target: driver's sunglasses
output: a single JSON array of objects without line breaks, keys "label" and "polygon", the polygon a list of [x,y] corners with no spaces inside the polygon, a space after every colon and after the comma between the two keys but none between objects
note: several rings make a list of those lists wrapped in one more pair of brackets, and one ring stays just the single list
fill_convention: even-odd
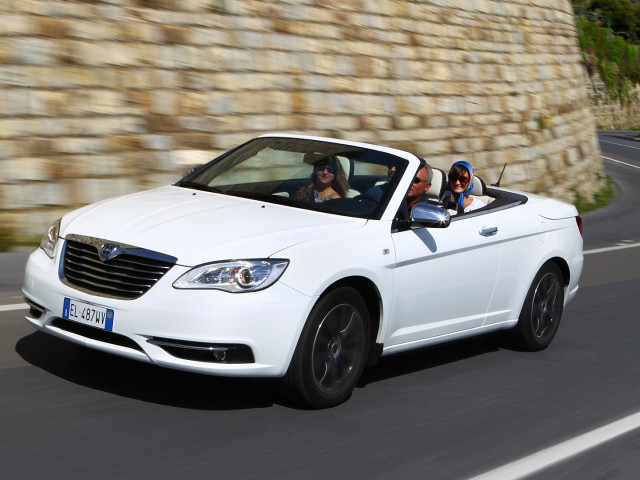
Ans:
[{"label": "driver's sunglasses", "polygon": [[413,179],[413,183],[416,184],[418,184],[423,182],[426,181],[419,178],[420,177],[416,177]]},{"label": "driver's sunglasses", "polygon": [[320,165],[316,165],[315,168],[316,171],[321,172],[325,170],[325,169],[330,173],[335,175],[337,172],[337,166],[334,164],[324,164]]}]

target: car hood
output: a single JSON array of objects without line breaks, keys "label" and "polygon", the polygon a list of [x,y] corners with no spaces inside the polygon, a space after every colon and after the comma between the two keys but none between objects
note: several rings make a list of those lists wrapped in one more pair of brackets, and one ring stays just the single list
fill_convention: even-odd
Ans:
[{"label": "car hood", "polygon": [[345,217],[225,195],[168,186],[148,191],[107,200],[82,208],[65,216],[61,226],[61,237],[71,234],[84,235],[156,251],[176,257],[179,264],[190,266],[217,260],[249,258],[266,258],[287,247],[313,239],[359,227],[366,223],[365,219]]}]

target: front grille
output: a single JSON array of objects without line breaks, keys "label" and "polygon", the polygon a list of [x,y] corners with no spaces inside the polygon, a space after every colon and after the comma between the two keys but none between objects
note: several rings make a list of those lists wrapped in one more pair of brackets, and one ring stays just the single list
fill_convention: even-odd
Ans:
[{"label": "front grille", "polygon": [[138,298],[149,290],[175,263],[175,258],[147,250],[135,248],[122,248],[122,253],[109,260],[102,261],[99,256],[98,249],[101,242],[99,239],[91,239],[91,243],[86,243],[66,238],[63,265],[63,280],[79,289],[93,294],[115,298],[126,299]]}]

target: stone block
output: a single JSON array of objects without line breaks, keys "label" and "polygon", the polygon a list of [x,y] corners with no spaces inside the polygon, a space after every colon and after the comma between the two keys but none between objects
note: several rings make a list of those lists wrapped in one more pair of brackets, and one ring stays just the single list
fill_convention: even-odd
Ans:
[{"label": "stone block", "polygon": [[69,186],[70,190],[75,193],[74,198],[76,204],[83,205],[94,203],[105,199],[128,194],[143,190],[135,179],[127,178],[87,178],[85,179],[79,179],[70,181]]},{"label": "stone block", "polygon": [[146,135],[142,136],[142,147],[147,149],[156,150],[170,150],[173,145],[173,138],[168,135],[164,135],[156,134],[154,135]]},{"label": "stone block", "polygon": [[155,114],[166,115],[173,115],[178,114],[180,96],[178,92],[163,90],[156,90],[151,93],[150,102],[150,111]]},{"label": "stone block", "polygon": [[29,209],[38,207],[44,204],[42,202],[43,185],[39,183],[14,183],[8,184],[0,185],[0,196],[3,200],[2,203],[3,209],[12,210]]},{"label": "stone block", "polygon": [[40,181],[49,180],[51,176],[48,160],[42,158],[13,158],[3,160],[1,165],[4,172],[4,182]]},{"label": "stone block", "polygon": [[206,163],[217,156],[216,152],[212,150],[172,150],[167,157],[168,162],[163,164],[161,169],[171,171],[181,171],[184,167],[189,166],[201,165]]}]

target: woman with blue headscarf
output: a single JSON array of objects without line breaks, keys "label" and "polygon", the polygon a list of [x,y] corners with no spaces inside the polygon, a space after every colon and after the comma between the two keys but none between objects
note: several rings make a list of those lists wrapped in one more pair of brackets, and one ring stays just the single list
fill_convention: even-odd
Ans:
[{"label": "woman with blue headscarf", "polygon": [[448,174],[449,188],[451,190],[446,192],[442,200],[445,205],[449,202],[454,202],[458,204],[460,210],[467,212],[478,209],[486,205],[476,197],[470,197],[470,194],[473,189],[473,185],[474,173],[473,169],[469,163],[464,161],[459,161],[453,164]]}]

